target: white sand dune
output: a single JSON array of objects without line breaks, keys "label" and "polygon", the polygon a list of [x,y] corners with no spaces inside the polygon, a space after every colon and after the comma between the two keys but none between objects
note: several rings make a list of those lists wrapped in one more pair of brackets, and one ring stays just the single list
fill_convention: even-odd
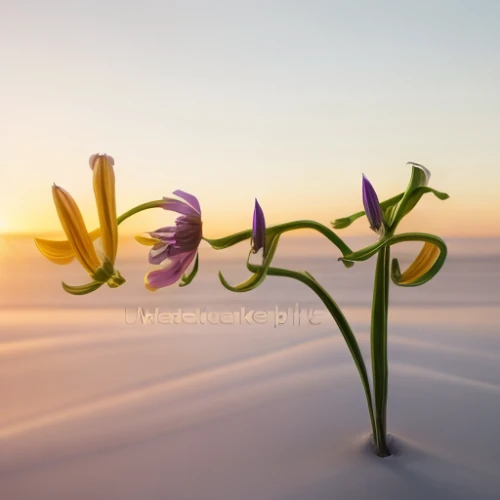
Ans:
[{"label": "white sand dune", "polygon": [[[58,279],[82,279],[78,269],[36,266],[35,279],[23,295],[12,292],[13,269],[5,268],[0,288],[4,305],[0,318],[0,498],[4,500],[113,499],[225,500],[420,499],[499,499],[500,486],[500,319],[500,260],[476,261],[472,258],[458,268],[452,258],[437,280],[417,290],[391,290],[395,303],[390,315],[389,348],[390,363],[389,430],[395,455],[384,460],[373,455],[370,445],[368,416],[361,384],[342,338],[331,320],[318,325],[174,325],[125,323],[125,307],[174,308],[205,307],[226,311],[244,305],[255,308],[300,306],[322,308],[312,294],[297,285],[269,278],[258,293],[234,295],[218,287],[213,272],[220,267],[239,275],[232,260],[205,261],[198,280],[185,290],[173,289],[149,296],[141,287],[141,263],[131,259],[121,267],[130,283],[121,289],[76,299],[59,292]],[[316,260],[318,278],[327,282],[354,327],[369,364],[367,290],[356,296],[346,270],[336,267],[333,274],[324,262]],[[369,266],[355,270],[358,284],[370,281]],[[483,301],[477,299],[476,290],[481,290]]]}]

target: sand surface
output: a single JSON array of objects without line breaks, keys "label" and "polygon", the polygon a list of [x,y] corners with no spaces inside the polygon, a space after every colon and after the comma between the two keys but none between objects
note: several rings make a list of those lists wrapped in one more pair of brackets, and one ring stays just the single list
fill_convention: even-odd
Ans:
[{"label": "sand surface", "polygon": [[[0,496],[1,500],[159,499],[179,500],[460,499],[499,499],[500,484],[500,259],[487,250],[499,242],[450,242],[451,256],[441,275],[424,287],[409,289],[392,288],[389,335],[390,375],[388,425],[396,455],[385,460],[372,455],[369,439],[369,422],[361,384],[341,335],[314,295],[300,284],[270,277],[258,291],[233,295],[217,283],[216,270],[220,268],[235,282],[247,273],[239,254],[202,252],[200,276],[189,287],[148,294],[141,285],[146,266],[141,252],[124,252],[119,268],[129,282],[119,290],[103,289],[91,296],[72,298],[60,290],[59,281],[84,282],[78,266],[56,267],[44,261],[26,241],[4,241],[1,255],[0,364]],[[372,262],[346,271],[315,245],[308,269],[332,292],[354,327],[368,364]],[[143,324],[136,318],[138,308],[151,312],[195,311],[198,307],[217,314],[241,309],[271,311],[267,324]],[[320,324],[274,325],[272,312],[294,308],[296,302],[302,310],[315,309],[320,315]],[[311,257],[293,253],[293,243],[278,263],[301,269]]]}]

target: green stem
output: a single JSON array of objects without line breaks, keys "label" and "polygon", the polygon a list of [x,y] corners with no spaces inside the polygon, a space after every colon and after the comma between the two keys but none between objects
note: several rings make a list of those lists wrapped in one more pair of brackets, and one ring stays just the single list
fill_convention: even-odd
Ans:
[{"label": "green stem", "polygon": [[374,437],[377,453],[382,458],[390,455],[386,440],[386,418],[388,383],[387,335],[388,303],[389,277],[390,249],[389,246],[379,249],[375,273],[372,309],[371,336],[371,349],[374,391],[376,431]]},{"label": "green stem", "polygon": [[139,205],[129,210],[121,215],[117,219],[117,223],[118,225],[130,217],[142,211],[152,208],[161,208],[165,204],[165,200],[154,200],[156,201],[147,202]]},{"label": "green stem", "polygon": [[[282,233],[294,230],[303,229],[312,229],[322,234],[329,240],[345,255],[352,253],[352,251],[348,245],[333,231],[329,228],[317,222],[309,220],[299,220],[278,225],[267,228],[266,233],[271,234]],[[226,237],[215,239],[204,238],[215,250],[223,249],[245,240],[251,238],[252,234],[252,230],[245,230]],[[348,265],[353,265],[350,263],[344,263]]]},{"label": "green stem", "polygon": [[[328,310],[338,326],[345,340],[352,357],[354,361],[361,379],[367,403],[372,430],[375,436],[376,430],[372,399],[370,385],[364,360],[360,349],[354,334],[347,320],[338,305],[328,293],[316,280],[313,276],[308,273],[294,271],[280,268],[270,267],[267,271],[267,275],[274,276],[288,277],[299,281],[309,287],[321,300]],[[256,272],[259,266],[249,265],[250,270]]]}]

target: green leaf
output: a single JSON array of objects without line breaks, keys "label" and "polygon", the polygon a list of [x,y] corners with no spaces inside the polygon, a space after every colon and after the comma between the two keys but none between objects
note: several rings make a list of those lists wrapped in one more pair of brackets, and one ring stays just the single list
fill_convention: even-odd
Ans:
[{"label": "green leaf", "polygon": [[412,165],[412,174],[408,185],[399,203],[393,207],[385,214],[387,218],[386,220],[390,230],[394,231],[397,226],[404,216],[410,212],[416,205],[424,193],[433,192],[439,199],[443,200],[448,198],[448,195],[427,187],[428,178],[422,168]]},{"label": "green leaf", "polygon": [[[436,246],[439,250],[439,254],[437,258],[430,268],[426,272],[410,282],[402,282],[403,273],[401,273],[399,263],[397,259],[393,259],[391,267],[391,279],[396,285],[404,287],[413,287],[423,285],[432,279],[441,269],[447,257],[447,247],[443,240],[435,236],[432,240],[421,240]],[[418,255],[416,260],[418,260],[421,254]]]},{"label": "green leaf", "polygon": [[373,256],[384,246],[386,242],[391,240],[386,238],[378,241],[375,243],[355,252],[346,255],[338,259],[343,262],[350,262],[352,263],[365,261]]},{"label": "green leaf", "polygon": [[425,186],[421,186],[413,190],[413,191],[408,197],[405,205],[404,206],[403,216],[406,216],[415,207],[422,196],[427,193],[431,193],[435,195],[439,200],[445,200],[449,198],[448,193],[440,192],[432,188]]},{"label": "green leaf", "polygon": [[180,287],[183,287],[189,285],[192,281],[196,275],[198,271],[198,266],[199,262],[198,253],[196,255],[194,266],[192,270],[188,276],[187,277],[184,273],[179,284]]},{"label": "green leaf", "polygon": [[[426,186],[419,186],[412,191],[405,203],[403,216],[407,215],[416,205],[422,196],[427,193],[431,193],[441,200],[445,200],[450,197],[447,193],[441,192]],[[394,210],[397,208],[396,205],[403,197],[405,193],[401,193],[396,196],[380,203],[384,216],[385,221],[390,221],[393,216],[394,218]],[[355,221],[365,215],[364,210],[347,217],[337,219],[331,222],[333,229],[343,229],[348,227]]]},{"label": "green leaf", "polygon": [[[364,216],[366,212],[360,211],[350,216],[342,218],[337,219],[331,222],[334,229],[343,229],[349,226],[356,220]],[[405,193],[400,193],[400,194],[384,201],[379,204],[384,212],[393,206],[400,201],[404,194]]]},{"label": "green leaf", "polygon": [[65,291],[70,294],[75,295],[83,295],[88,294],[95,291],[102,286],[104,282],[97,281],[93,281],[85,285],[75,286],[68,285],[62,281],[62,286]]}]

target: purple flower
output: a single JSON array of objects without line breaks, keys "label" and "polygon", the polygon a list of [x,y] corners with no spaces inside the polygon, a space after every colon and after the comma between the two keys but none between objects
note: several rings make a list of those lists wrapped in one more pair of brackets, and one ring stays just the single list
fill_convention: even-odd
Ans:
[{"label": "purple flower", "polygon": [[252,239],[251,244],[253,253],[257,253],[262,247],[263,249],[264,257],[266,252],[265,243],[266,227],[264,215],[263,211],[260,205],[255,198],[255,204],[253,217],[252,234]]},{"label": "purple flower", "polygon": [[149,263],[157,265],[162,264],[161,268],[147,273],[145,277],[145,285],[149,290],[154,291],[160,288],[171,285],[178,281],[196,256],[198,247],[202,238],[202,226],[200,205],[196,197],[177,189],[173,194],[183,199],[164,198],[165,202],[162,208],[182,214],[175,220],[175,226],[167,226],[136,237],[138,242],[152,247],[149,253]]},{"label": "purple flower", "polygon": [[363,173],[362,190],[363,203],[366,215],[371,225],[371,229],[378,233],[384,230],[383,221],[383,216],[381,207],[376,193],[372,185]]}]

